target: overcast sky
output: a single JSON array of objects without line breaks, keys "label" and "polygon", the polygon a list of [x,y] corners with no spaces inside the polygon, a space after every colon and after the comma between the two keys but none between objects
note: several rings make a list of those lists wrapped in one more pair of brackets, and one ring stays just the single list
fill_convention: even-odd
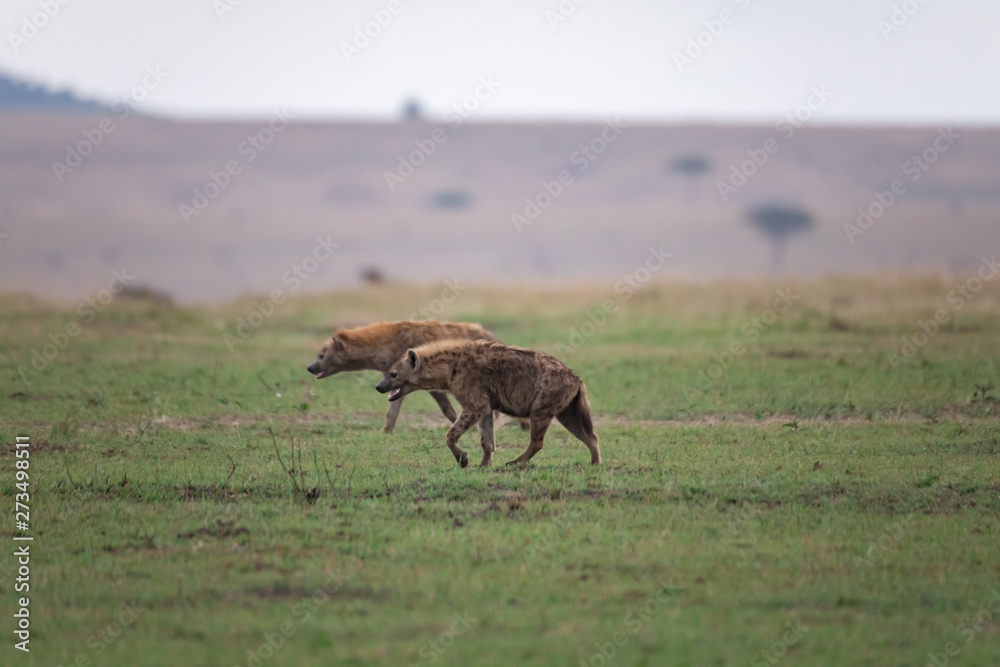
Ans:
[{"label": "overcast sky", "polygon": [[[600,119],[610,115],[651,122],[696,120],[772,122],[809,100],[811,88],[824,89],[832,96],[817,109],[814,121],[834,123],[947,123],[998,124],[1000,114],[1000,3],[981,0],[542,0],[385,0],[350,2],[318,0],[4,0],[0,9],[0,68],[7,73],[109,100],[140,84],[150,67],[165,73],[142,102],[147,111],[190,117],[268,115],[274,107],[285,107],[301,116],[387,119],[397,117],[406,98],[418,99],[429,116],[438,117],[454,104],[476,93],[480,77],[494,81],[494,91],[481,86],[476,120]],[[357,30],[373,20],[373,11],[388,25],[368,24],[370,43],[356,40]],[[54,17],[43,16],[41,5],[58,5]],[[701,53],[688,40],[701,41]]]}]

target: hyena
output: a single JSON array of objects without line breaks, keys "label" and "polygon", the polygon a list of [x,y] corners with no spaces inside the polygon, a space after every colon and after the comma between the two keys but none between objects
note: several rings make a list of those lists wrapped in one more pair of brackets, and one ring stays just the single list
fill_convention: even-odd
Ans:
[{"label": "hyena", "polygon": [[601,463],[598,437],[594,432],[584,383],[575,373],[551,355],[486,340],[452,340],[432,343],[409,350],[396,362],[376,388],[380,393],[388,393],[389,402],[397,402],[415,390],[449,391],[461,405],[461,414],[447,432],[446,443],[462,468],[468,465],[468,455],[456,445],[460,437],[475,423],[479,424],[483,453],[482,466],[490,465],[495,447],[493,432],[493,410],[530,421],[530,444],[522,454],[506,465],[526,463],[542,449],[544,434],[554,417],[589,448],[592,465]]},{"label": "hyena", "polygon": [[[306,370],[320,379],[345,371],[378,370],[387,376],[389,368],[409,349],[435,341],[447,339],[479,339],[489,341],[498,340],[479,324],[429,321],[401,321],[389,323],[381,323],[336,332],[332,338],[324,344],[315,361]],[[445,392],[434,390],[430,393],[450,422],[456,422],[457,416]],[[401,401],[395,401],[390,406],[385,418],[384,431],[390,434],[394,428],[401,406]]]}]

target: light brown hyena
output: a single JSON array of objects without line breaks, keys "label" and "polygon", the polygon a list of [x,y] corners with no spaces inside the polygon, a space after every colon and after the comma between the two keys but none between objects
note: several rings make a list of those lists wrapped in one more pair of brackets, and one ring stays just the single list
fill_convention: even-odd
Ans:
[{"label": "light brown hyena", "polygon": [[[387,375],[390,367],[409,349],[435,341],[447,339],[477,339],[496,341],[495,337],[478,324],[429,321],[401,321],[389,323],[380,323],[336,332],[333,337],[324,344],[315,361],[306,369],[319,380],[344,371],[377,370]],[[455,422],[457,416],[445,392],[435,390],[430,393],[450,422]],[[391,404],[385,418],[383,430],[388,433],[393,431],[402,403],[397,401]]]},{"label": "light brown hyena", "polygon": [[598,438],[593,429],[585,386],[580,378],[560,361],[548,354],[485,340],[454,340],[432,343],[409,350],[396,362],[376,389],[387,394],[389,402],[397,402],[409,393],[418,390],[448,391],[454,395],[463,410],[447,433],[446,444],[462,467],[468,464],[467,454],[456,445],[460,437],[475,423],[479,424],[483,453],[482,466],[490,465],[495,447],[493,432],[493,410],[530,421],[530,443],[527,450],[507,465],[526,463],[542,449],[545,432],[554,417],[589,448],[592,465],[601,463]]}]

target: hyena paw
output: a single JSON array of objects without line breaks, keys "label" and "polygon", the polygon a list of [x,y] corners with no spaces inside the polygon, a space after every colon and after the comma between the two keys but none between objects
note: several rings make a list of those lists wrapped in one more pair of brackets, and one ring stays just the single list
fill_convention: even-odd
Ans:
[{"label": "hyena paw", "polygon": [[459,459],[460,467],[463,468],[467,467],[468,463],[468,457],[467,453],[463,451]]}]

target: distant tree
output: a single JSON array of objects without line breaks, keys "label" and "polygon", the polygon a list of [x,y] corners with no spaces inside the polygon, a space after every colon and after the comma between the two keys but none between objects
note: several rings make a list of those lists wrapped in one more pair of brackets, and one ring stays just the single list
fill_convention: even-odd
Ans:
[{"label": "distant tree", "polygon": [[368,266],[361,269],[359,276],[362,282],[373,285],[376,285],[384,283],[386,278],[384,273],[380,268],[372,266]]},{"label": "distant tree", "polygon": [[772,269],[777,272],[783,268],[789,238],[793,234],[810,230],[815,225],[812,215],[798,207],[779,204],[766,204],[749,209],[747,213],[749,221],[769,239],[772,245]]},{"label": "distant tree", "polygon": [[712,172],[712,166],[711,161],[706,157],[695,154],[681,156],[667,162],[667,166],[668,170],[680,173],[684,177],[687,182],[687,199],[691,199],[698,179],[704,175]]},{"label": "distant tree", "polygon": [[404,120],[410,122],[422,120],[424,116],[421,104],[415,99],[410,98],[404,102],[403,111]]},{"label": "distant tree", "polygon": [[711,171],[711,163],[709,159],[700,155],[687,155],[676,158],[668,163],[669,168],[690,177],[696,177],[702,175]]},{"label": "distant tree", "polygon": [[429,204],[431,208],[441,210],[458,210],[470,207],[472,203],[472,197],[469,193],[459,190],[449,189],[436,192],[429,198]]}]

